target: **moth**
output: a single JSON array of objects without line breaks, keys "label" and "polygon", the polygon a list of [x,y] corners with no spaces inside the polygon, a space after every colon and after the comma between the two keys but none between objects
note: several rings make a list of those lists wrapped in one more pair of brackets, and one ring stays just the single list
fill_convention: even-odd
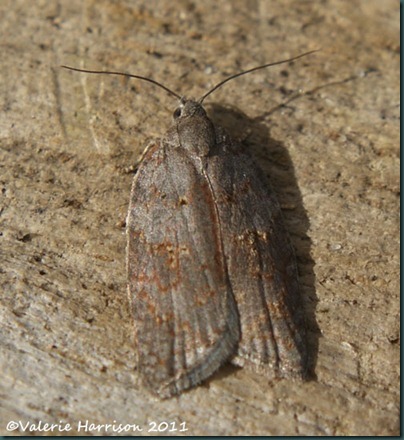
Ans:
[{"label": "moth", "polygon": [[149,78],[118,72],[94,71],[64,67],[83,72],[125,75],[150,82],[162,88],[179,100],[179,105],[173,114],[173,123],[164,136],[149,146],[134,176],[127,219],[127,266],[129,299],[133,313],[139,372],[145,385],[161,398],[172,397],[204,381],[226,362],[251,369],[268,377],[305,378],[307,364],[307,341],[295,257],[282,217],[280,206],[264,174],[248,153],[221,128],[214,125],[202,105],[205,98],[228,81],[241,75],[277,64],[289,62],[313,52],[312,51],[287,60],[268,64],[236,74],[222,81],[198,100],[184,98],[156,81]]}]

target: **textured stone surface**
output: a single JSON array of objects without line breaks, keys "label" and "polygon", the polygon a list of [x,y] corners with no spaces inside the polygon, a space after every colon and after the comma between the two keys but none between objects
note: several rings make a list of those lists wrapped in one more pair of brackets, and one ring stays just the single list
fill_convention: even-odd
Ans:
[{"label": "textured stone surface", "polygon": [[[146,436],[150,421],[186,422],[189,435],[386,435],[399,433],[399,4],[394,1],[363,0],[354,2],[240,1],[224,2],[100,1],[44,1],[29,3],[17,0],[0,2],[2,41],[0,96],[2,115],[0,119],[1,244],[0,429],[2,435],[30,435],[26,430],[6,431],[7,421],[71,423],[70,434],[95,435],[97,430],[78,431],[77,422],[138,424]],[[277,190],[298,257],[300,275],[310,333],[313,380],[306,383],[274,382],[241,369],[224,367],[205,384],[175,399],[161,402],[150,396],[139,384],[126,289],[124,224],[132,176],[128,170],[151,138],[164,134],[177,103],[150,84],[113,77],[86,76],[61,70],[59,64],[127,71],[155,78],[181,94],[198,97],[225,76],[262,63],[278,60],[320,47],[323,51],[288,66],[280,66],[238,79],[207,99],[206,109],[249,147]]]}]

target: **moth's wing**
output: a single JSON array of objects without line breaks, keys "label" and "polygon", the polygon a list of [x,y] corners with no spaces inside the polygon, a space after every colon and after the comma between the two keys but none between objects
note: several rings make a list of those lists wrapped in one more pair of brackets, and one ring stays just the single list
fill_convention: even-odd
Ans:
[{"label": "moth's wing", "polygon": [[262,172],[248,155],[235,148],[233,152],[221,148],[220,153],[209,160],[208,172],[215,196],[221,224],[224,249],[227,260],[227,268],[240,319],[241,337],[236,357],[232,361],[239,366],[249,366],[258,371],[263,371],[273,377],[291,376],[304,376],[306,367],[306,343],[304,317],[299,295],[298,276],[294,252],[285,229],[280,207]]},{"label": "moth's wing", "polygon": [[207,181],[197,164],[190,159],[182,148],[172,148],[163,143],[149,150],[134,179],[127,221],[128,247],[127,254],[127,264],[129,280],[128,288],[133,311],[138,354],[138,369],[146,385],[162,397],[168,397],[196,384],[210,375],[235,352],[239,338],[239,326],[236,308],[227,277],[215,204]]}]

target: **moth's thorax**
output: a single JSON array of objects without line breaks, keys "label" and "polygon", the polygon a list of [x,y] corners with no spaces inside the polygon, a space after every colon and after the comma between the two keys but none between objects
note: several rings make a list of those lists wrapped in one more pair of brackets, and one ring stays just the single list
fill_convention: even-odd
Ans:
[{"label": "moth's thorax", "polygon": [[202,105],[194,100],[188,100],[182,99],[180,105],[174,112],[174,124],[177,133],[180,146],[190,152],[194,152],[198,156],[207,156],[214,147],[216,138],[214,126],[208,117]]}]

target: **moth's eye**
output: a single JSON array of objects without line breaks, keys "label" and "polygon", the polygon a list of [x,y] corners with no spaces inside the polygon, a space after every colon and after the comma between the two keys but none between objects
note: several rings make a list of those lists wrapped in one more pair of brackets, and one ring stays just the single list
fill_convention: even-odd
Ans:
[{"label": "moth's eye", "polygon": [[174,119],[176,119],[180,117],[182,112],[182,110],[179,106],[174,112],[173,115]]}]

